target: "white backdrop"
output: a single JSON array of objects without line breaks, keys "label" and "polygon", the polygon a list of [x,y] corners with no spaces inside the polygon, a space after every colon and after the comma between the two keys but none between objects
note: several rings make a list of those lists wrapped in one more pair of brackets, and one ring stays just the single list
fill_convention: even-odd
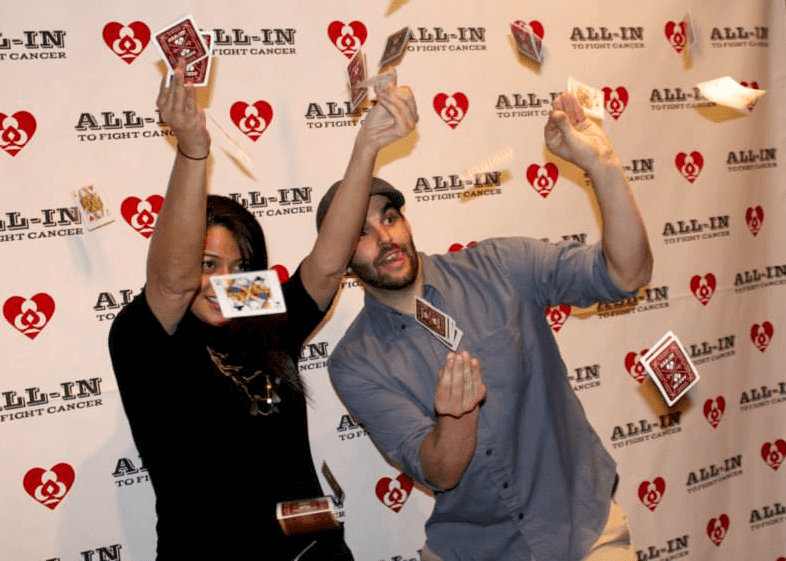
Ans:
[{"label": "white backdrop", "polygon": [[[77,3],[3,0],[0,30],[0,178],[0,256],[7,272],[0,281],[2,372],[0,379],[0,559],[14,560],[151,560],[154,555],[154,496],[129,432],[109,362],[106,340],[111,318],[142,287],[149,232],[169,174],[175,147],[153,104],[163,68],[148,36],[187,12],[218,38],[210,85],[199,92],[212,117],[211,191],[245,200],[265,228],[272,262],[292,272],[315,240],[314,213],[319,197],[343,172],[358,125],[358,116],[346,115],[345,56],[336,45],[362,46],[373,71],[389,34],[408,24],[416,34],[398,68],[400,82],[413,87],[421,114],[417,133],[381,154],[377,173],[403,190],[419,249],[433,254],[490,236],[516,235],[595,242],[599,237],[597,209],[582,172],[546,152],[541,133],[552,97],[566,88],[568,76],[609,92],[603,125],[617,147],[644,215],[655,257],[653,282],[634,300],[586,310],[557,309],[549,312],[576,390],[603,442],[620,464],[619,501],[628,514],[639,560],[784,560],[786,552],[786,386],[783,313],[786,276],[783,155],[784,57],[784,3],[776,0],[648,3],[608,0],[565,3],[395,0],[387,4],[356,0],[299,3],[190,1],[114,3],[81,0]],[[347,540],[359,561],[417,560],[432,500],[385,461],[335,397],[325,369],[325,359],[362,303],[362,290],[348,279],[329,319],[304,350],[300,366],[313,394],[309,417],[315,464],[327,462],[347,493],[338,509],[345,521]],[[674,331],[690,352],[702,378],[696,388],[670,410],[640,373],[638,356],[668,330]],[[695,83],[726,75],[768,93],[743,113],[717,107],[696,95]],[[74,207],[71,191],[93,184],[115,222],[90,231]],[[508,27],[513,19],[529,22],[542,33],[546,57],[540,66],[517,54]],[[230,107],[237,102],[255,105],[266,124],[248,137],[230,117]],[[682,52],[673,27],[690,9],[697,43]],[[457,102],[463,117],[453,128],[440,118],[440,93]],[[459,175],[488,163],[472,185],[462,185]],[[200,470],[200,457],[182,458],[183,470]],[[184,415],[210,415],[173,402]]]}]

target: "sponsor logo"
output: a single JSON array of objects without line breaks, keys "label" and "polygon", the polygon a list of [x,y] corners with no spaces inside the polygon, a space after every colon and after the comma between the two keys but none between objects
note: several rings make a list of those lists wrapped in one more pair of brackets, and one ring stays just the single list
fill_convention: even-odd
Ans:
[{"label": "sponsor logo", "polygon": [[341,418],[340,422],[336,430],[337,430],[338,436],[341,441],[350,440],[357,438],[367,437],[368,435],[364,427],[360,425],[356,418],[348,414],[344,414]]},{"label": "sponsor logo", "polygon": [[163,203],[163,197],[159,195],[155,194],[143,200],[135,196],[129,196],[121,203],[121,214],[127,223],[136,231],[145,238],[150,238],[153,232],[159,211]]},{"label": "sponsor logo", "polygon": [[668,436],[681,432],[682,428],[680,425],[682,411],[678,410],[667,414],[661,415],[656,419],[652,421],[645,419],[620,425],[614,427],[610,440],[613,448],[617,449]]},{"label": "sponsor logo", "polygon": [[7,321],[22,334],[32,340],[36,338],[44,327],[48,324],[55,310],[55,303],[51,296],[43,292],[34,295],[28,299],[20,296],[13,296],[7,299],[3,306],[3,314]]},{"label": "sponsor logo", "polygon": [[722,395],[717,397],[716,399],[710,398],[706,400],[703,406],[703,412],[706,419],[713,428],[717,428],[724,414],[726,406],[725,400]]},{"label": "sponsor logo", "polygon": [[133,63],[146,47],[150,40],[151,36],[151,32],[148,26],[139,20],[126,25],[113,21],[106,24],[102,31],[102,37],[108,48],[122,60],[129,64]]},{"label": "sponsor logo", "polygon": [[9,38],[0,33],[0,61],[57,60],[66,59],[65,44],[64,39],[67,31],[61,30],[24,30],[21,37]]},{"label": "sponsor logo", "polygon": [[749,520],[750,530],[756,530],[777,524],[782,523],[786,520],[786,508],[779,501],[772,505],[768,505],[757,509],[752,509]]},{"label": "sponsor logo", "polygon": [[435,26],[433,27],[412,27],[413,32],[407,46],[407,52],[447,52],[482,51],[486,50],[485,38],[486,32],[486,27],[466,27],[460,26],[448,31],[442,27]]},{"label": "sponsor logo", "polygon": [[243,101],[236,101],[230,108],[230,118],[237,128],[253,141],[256,142],[261,135],[266,131],[273,117],[273,110],[269,103],[263,100],[258,100],[250,104]]},{"label": "sponsor logo", "polygon": [[213,28],[215,39],[213,51],[213,56],[246,56],[287,55],[296,54],[295,41],[296,30],[292,28],[261,28],[252,32],[239,28],[233,28],[229,30],[222,28]]},{"label": "sponsor logo", "polygon": [[112,473],[117,487],[129,487],[141,483],[150,481],[148,470],[145,466],[140,456],[138,468],[131,459],[122,457],[118,459],[115,469]]},{"label": "sponsor logo", "polygon": [[101,395],[100,383],[102,378],[91,378],[59,383],[59,389],[47,392],[36,386],[25,388],[19,396],[16,390],[0,391],[0,423],[4,423],[14,421],[79,410],[102,405],[102,399],[93,397]]},{"label": "sponsor logo", "polygon": [[627,353],[624,360],[624,364],[627,371],[634,380],[640,384],[646,380],[648,375],[646,370],[641,360],[648,351],[648,349],[644,349],[639,352],[632,351]]},{"label": "sponsor logo", "polygon": [[562,305],[548,306],[545,311],[545,317],[550,327],[555,333],[560,331],[560,330],[567,320],[571,313],[571,308],[569,305],[561,304]]},{"label": "sponsor logo", "polygon": [[375,487],[375,492],[378,499],[393,512],[398,513],[402,508],[410,496],[414,485],[413,479],[402,472],[396,479],[385,477],[379,479]]},{"label": "sponsor logo", "polygon": [[766,168],[777,168],[776,148],[763,148],[756,150],[751,149],[735,151],[729,151],[726,162],[728,171],[732,172],[743,171]]},{"label": "sponsor logo", "polygon": [[327,367],[327,359],[329,355],[328,343],[322,340],[321,342],[309,343],[302,347],[298,360],[298,366],[301,372],[306,372],[310,370],[318,369]]},{"label": "sponsor logo", "polygon": [[455,129],[465,117],[469,107],[469,102],[467,96],[461,92],[456,92],[450,95],[445,93],[437,93],[433,99],[433,107],[438,116],[451,128]]},{"label": "sponsor logo", "polygon": [[715,291],[717,284],[715,276],[711,273],[707,273],[705,276],[695,275],[690,279],[690,289],[696,298],[705,307],[713,295]]},{"label": "sponsor logo", "polygon": [[63,462],[55,465],[48,469],[37,467],[31,469],[24,475],[23,484],[24,488],[32,498],[49,509],[54,510],[62,501],[70,490],[75,479],[74,469],[68,464]]},{"label": "sponsor logo", "polygon": [[693,151],[689,154],[682,152],[678,153],[675,157],[675,165],[678,170],[689,183],[694,183],[702,169],[704,164],[704,159],[700,152],[696,151]]},{"label": "sponsor logo", "polygon": [[747,207],[745,214],[745,221],[749,229],[753,236],[757,235],[762,226],[764,218],[764,212],[761,206],[757,206],[755,207]]},{"label": "sponsor logo", "polygon": [[786,402],[786,382],[779,382],[775,385],[770,387],[766,386],[762,386],[742,392],[739,403],[741,411],[750,410],[779,403]]},{"label": "sponsor logo", "polygon": [[[107,291],[99,293],[93,309],[96,314],[97,321],[113,321],[117,312],[110,310],[116,310],[118,311],[133,300],[135,296],[132,289],[122,289],[115,293]],[[137,293],[137,295],[141,293],[141,288]]]},{"label": "sponsor logo", "polygon": [[774,329],[771,323],[765,320],[762,324],[753,324],[750,331],[751,340],[756,348],[757,348],[762,352],[764,352],[772,339],[774,333]]},{"label": "sponsor logo", "polygon": [[574,27],[571,33],[570,39],[572,48],[581,50],[584,49],[588,50],[599,49],[620,49],[645,48],[644,37],[644,28],[639,26],[622,26],[612,29],[603,26],[599,27],[588,26],[590,27]]},{"label": "sponsor logo", "polygon": [[671,222],[665,222],[662,233],[662,237],[665,244],[671,244],[689,242],[725,237],[729,237],[731,232],[729,215],[719,215],[717,216],[711,216],[704,220],[693,218],[685,220],[678,220]]},{"label": "sponsor logo", "polygon": [[777,471],[783,461],[786,454],[786,441],[779,439],[773,442],[765,442],[762,446],[760,453],[763,460],[768,466]]},{"label": "sponsor logo", "polygon": [[579,391],[601,386],[600,373],[600,364],[595,364],[586,366],[580,367],[574,369],[574,374],[568,374],[567,378],[572,384],[574,391]]},{"label": "sponsor logo", "polygon": [[678,537],[666,540],[665,544],[659,545],[651,545],[644,549],[636,551],[636,561],[674,561],[681,558],[689,556],[690,552],[688,548],[689,544],[689,535],[683,535]]},{"label": "sponsor logo", "polygon": [[628,173],[627,178],[629,182],[639,181],[655,180],[654,169],[654,159],[650,158],[645,159],[634,159],[630,161],[630,163],[622,166],[624,170]]},{"label": "sponsor logo", "polygon": [[734,284],[736,293],[738,293],[786,283],[786,265],[776,265],[774,266],[766,266],[762,269],[754,269],[741,272],[736,274]]},{"label": "sponsor logo", "polygon": [[356,108],[354,112],[351,109],[351,103],[348,101],[339,102],[331,101],[323,104],[316,102],[310,102],[305,115],[306,123],[309,129],[331,128],[340,127],[353,127],[363,123],[364,119],[360,117],[371,108],[366,104],[362,104]]},{"label": "sponsor logo", "polygon": [[554,188],[559,177],[559,168],[552,162],[548,162],[542,166],[535,163],[528,165],[526,172],[526,178],[532,187],[541,197],[546,198]]},{"label": "sponsor logo", "polygon": [[619,315],[646,312],[669,307],[668,285],[659,287],[651,287],[643,288],[637,296],[627,298],[614,302],[604,302],[598,303],[595,309],[600,318],[610,318]]},{"label": "sponsor logo", "polygon": [[[105,546],[95,549],[91,549],[80,552],[79,561],[121,561],[120,549],[122,548],[122,544],[112,544],[114,545]],[[46,560],[47,561],[60,561],[59,557]]]},{"label": "sponsor logo", "polygon": [[656,88],[651,91],[649,102],[651,110],[656,111],[666,111],[690,109],[700,107],[710,107],[715,106],[715,103],[705,98],[698,87],[693,86],[688,88],[677,87],[671,88]]},{"label": "sponsor logo", "polygon": [[105,111],[98,113],[99,117],[92,113],[88,112],[81,113],[74,128],[77,132],[77,137],[81,142],[110,141],[171,136],[175,134],[168,128],[161,128],[166,125],[161,119],[159,111],[155,109],[155,116],[140,117],[135,110],[122,110],[119,117],[114,111]]},{"label": "sponsor logo", "polygon": [[629,95],[627,90],[625,87],[621,86],[613,88],[607,86],[602,88],[604,96],[604,108],[609,115],[617,121],[627,107],[629,99]]},{"label": "sponsor logo", "polygon": [[742,454],[728,458],[717,464],[713,464],[703,467],[698,470],[689,472],[686,483],[686,489],[688,493],[692,493],[709,488],[728,479],[742,475]]},{"label": "sponsor logo", "polygon": [[638,495],[641,503],[651,511],[655,511],[657,507],[662,499],[666,489],[666,485],[665,480],[661,477],[657,477],[650,481],[643,481],[638,488]]},{"label": "sponsor logo", "polygon": [[551,111],[550,104],[555,98],[559,96],[559,92],[552,92],[546,96],[532,92],[526,93],[498,94],[495,106],[498,118],[539,117],[548,116]]},{"label": "sponsor logo", "polygon": [[704,341],[688,345],[687,350],[694,365],[715,361],[735,355],[735,335],[730,335],[717,338],[716,342]]},{"label": "sponsor logo", "polygon": [[679,55],[686,46],[688,39],[688,31],[686,22],[683,21],[677,22],[670,21],[665,24],[664,31],[665,35],[669,43]]},{"label": "sponsor logo", "polygon": [[413,190],[416,202],[431,202],[444,200],[457,199],[467,201],[476,197],[501,195],[502,191],[500,187],[502,178],[502,171],[493,171],[485,173],[478,173],[469,178],[463,178],[458,174],[452,174],[445,176],[419,177]]},{"label": "sponsor logo", "polygon": [[312,205],[312,194],[313,188],[309,186],[302,187],[286,188],[277,189],[274,195],[267,196],[259,191],[249,191],[244,194],[238,193],[229,193],[228,196],[248,209],[251,214],[257,217],[267,217],[314,213]]},{"label": "sponsor logo", "polygon": [[736,27],[713,27],[710,34],[710,41],[712,48],[729,48],[752,47],[768,47],[769,28],[765,26],[756,26],[749,28],[740,26]]},{"label": "sponsor logo", "polygon": [[706,528],[706,532],[711,541],[717,546],[720,546],[728,531],[730,526],[730,518],[725,514],[721,514],[719,517],[710,519]]},{"label": "sponsor logo", "polygon": [[25,110],[15,112],[11,116],[0,112],[0,147],[7,153],[12,156],[16,156],[22,148],[26,146],[32,138],[37,127],[37,123],[33,115]]},{"label": "sponsor logo", "polygon": [[337,20],[332,22],[328,25],[327,34],[332,44],[345,56],[350,60],[365,42],[367,38],[368,34],[366,27],[361,21],[353,21],[346,24],[341,21]]}]

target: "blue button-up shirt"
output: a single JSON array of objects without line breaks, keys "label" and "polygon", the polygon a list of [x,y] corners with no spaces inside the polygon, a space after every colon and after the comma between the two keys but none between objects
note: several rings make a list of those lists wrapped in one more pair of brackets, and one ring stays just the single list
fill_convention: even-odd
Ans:
[{"label": "blue button-up shirt", "polygon": [[[446,491],[435,488],[436,505],[426,525],[427,544],[445,560],[531,560],[580,560],[600,533],[606,519],[616,472],[615,463],[586,419],[583,409],[569,384],[565,366],[544,313],[547,306],[564,303],[584,307],[595,301],[615,301],[630,295],[618,289],[608,275],[600,244],[586,246],[576,243],[550,244],[526,238],[490,239],[453,254],[421,257],[424,285],[423,298],[453,318],[464,333],[460,346],[481,361],[488,396],[480,409],[476,451],[457,487]],[[380,450],[412,477],[433,488],[424,477],[419,453],[421,444],[436,422],[434,399],[438,370],[444,366],[447,348],[415,320],[377,301],[367,293],[364,306],[328,361],[332,381],[351,413],[363,424]]]}]

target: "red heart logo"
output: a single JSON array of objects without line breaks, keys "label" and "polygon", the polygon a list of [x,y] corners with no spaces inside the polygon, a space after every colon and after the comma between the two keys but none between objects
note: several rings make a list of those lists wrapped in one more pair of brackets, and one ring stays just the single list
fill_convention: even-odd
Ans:
[{"label": "red heart logo", "polygon": [[[463,249],[465,246],[459,243],[453,243],[449,248],[448,250],[450,253],[454,253],[459,251]],[[476,244],[475,240],[467,243],[466,247],[470,247]]]},{"label": "red heart logo", "polygon": [[327,30],[328,36],[333,44],[349,59],[353,57],[360,47],[365,43],[367,36],[367,30],[364,24],[359,21],[353,21],[348,24],[338,20],[330,23]]},{"label": "red heart logo", "polygon": [[550,306],[546,308],[545,316],[551,328],[555,333],[559,331],[567,320],[571,313],[571,306],[562,304],[557,306]]},{"label": "red heart logo", "polygon": [[647,373],[640,359],[649,351],[645,349],[640,352],[641,353],[631,352],[627,353],[624,361],[626,369],[631,376],[641,385],[647,377]]},{"label": "red heart logo", "polygon": [[714,293],[716,286],[716,279],[712,273],[709,273],[703,277],[696,275],[691,278],[690,283],[690,289],[702,305],[706,305]]},{"label": "red heart logo", "polygon": [[121,213],[128,224],[146,238],[150,238],[153,232],[159,211],[163,202],[163,197],[159,195],[151,195],[145,201],[133,196],[126,198],[121,205]]},{"label": "red heart logo", "polygon": [[559,176],[559,171],[557,166],[553,162],[549,162],[542,166],[535,164],[531,164],[526,171],[526,177],[533,188],[544,198],[548,196],[554,187]]},{"label": "red heart logo", "polygon": [[19,111],[10,116],[0,113],[0,147],[10,155],[15,156],[30,140],[33,136],[37,127],[36,121],[32,114],[26,111]]},{"label": "red heart logo", "polygon": [[60,463],[47,470],[37,467],[29,470],[24,477],[23,486],[30,496],[48,508],[53,509],[61,502],[72,486],[75,478],[75,473],[72,467],[66,463]]},{"label": "red heart logo", "polygon": [[276,271],[278,277],[280,282],[283,283],[289,280],[290,276],[288,271],[286,267],[282,265],[278,264],[271,267],[271,269]]},{"label": "red heart logo", "polygon": [[764,443],[761,449],[761,455],[766,464],[774,470],[777,470],[783,461],[786,454],[786,441],[780,439],[772,443],[768,442]]},{"label": "red heart logo", "polygon": [[3,314],[10,324],[30,339],[34,339],[49,322],[55,310],[55,302],[47,293],[39,293],[28,299],[18,296],[12,296],[4,303]]},{"label": "red heart logo", "polygon": [[764,217],[764,213],[761,205],[754,208],[750,207],[746,210],[745,220],[751,232],[755,236],[757,235],[762,225]]},{"label": "red heart logo", "polygon": [[725,400],[722,396],[718,396],[714,401],[712,398],[706,400],[703,407],[704,416],[713,428],[717,428],[725,411]]},{"label": "red heart logo", "polygon": [[703,166],[703,157],[699,152],[693,151],[689,155],[683,152],[678,153],[675,158],[675,163],[677,168],[684,177],[691,183],[695,181],[699,174]]},{"label": "red heart logo", "polygon": [[414,484],[412,478],[402,472],[395,480],[387,477],[381,478],[377,483],[375,490],[377,496],[381,502],[395,512],[399,512],[409,497]]},{"label": "red heart logo", "polygon": [[621,86],[614,89],[605,86],[602,90],[604,94],[604,106],[606,110],[615,120],[619,118],[626,108],[628,103],[629,97],[628,90],[624,87]]},{"label": "red heart logo", "polygon": [[760,325],[755,323],[751,328],[750,336],[753,343],[761,352],[764,352],[768,345],[774,333],[773,325],[769,322],[765,321]]},{"label": "red heart logo", "polygon": [[681,53],[687,42],[687,27],[685,22],[681,22],[677,23],[670,21],[666,25],[664,31],[669,42],[676,51],[677,53]]},{"label": "red heart logo", "polygon": [[660,502],[665,491],[666,485],[664,479],[661,477],[656,477],[652,482],[648,481],[643,481],[638,488],[638,495],[642,503],[645,506],[652,511],[655,510]]},{"label": "red heart logo", "polygon": [[435,96],[433,100],[433,107],[440,118],[452,128],[455,129],[465,116],[469,105],[467,96],[459,91],[450,96],[444,93],[440,93]]},{"label": "red heart logo", "polygon": [[708,522],[707,529],[707,534],[713,543],[717,546],[719,546],[725,537],[730,525],[729,517],[725,514],[721,514],[718,518],[713,518]]},{"label": "red heart logo", "polygon": [[[741,86],[748,87],[752,89],[759,89],[758,82],[754,81],[749,84],[748,82],[740,82]],[[755,100],[747,106],[749,112],[752,112],[757,102],[757,100]]]},{"label": "red heart logo", "polygon": [[237,127],[245,134],[255,142],[267,128],[271,121],[273,116],[273,112],[272,107],[265,101],[259,100],[250,105],[242,101],[238,101],[233,104],[230,109],[230,117]]},{"label": "red heart logo", "polygon": [[103,29],[102,35],[105,42],[110,49],[124,61],[130,64],[138,57],[147,45],[151,36],[150,28],[144,23],[140,21],[135,21],[126,26],[116,22],[110,22],[105,25]]}]

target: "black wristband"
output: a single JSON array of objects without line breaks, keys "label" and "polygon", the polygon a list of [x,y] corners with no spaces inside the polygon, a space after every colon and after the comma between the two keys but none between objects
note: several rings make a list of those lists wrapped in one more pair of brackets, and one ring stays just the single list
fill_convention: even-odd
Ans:
[{"label": "black wristband", "polygon": [[204,160],[209,156],[209,152],[202,157],[193,157],[183,152],[178,143],[177,148],[178,152],[183,156],[188,159],[195,161],[199,161]]}]

